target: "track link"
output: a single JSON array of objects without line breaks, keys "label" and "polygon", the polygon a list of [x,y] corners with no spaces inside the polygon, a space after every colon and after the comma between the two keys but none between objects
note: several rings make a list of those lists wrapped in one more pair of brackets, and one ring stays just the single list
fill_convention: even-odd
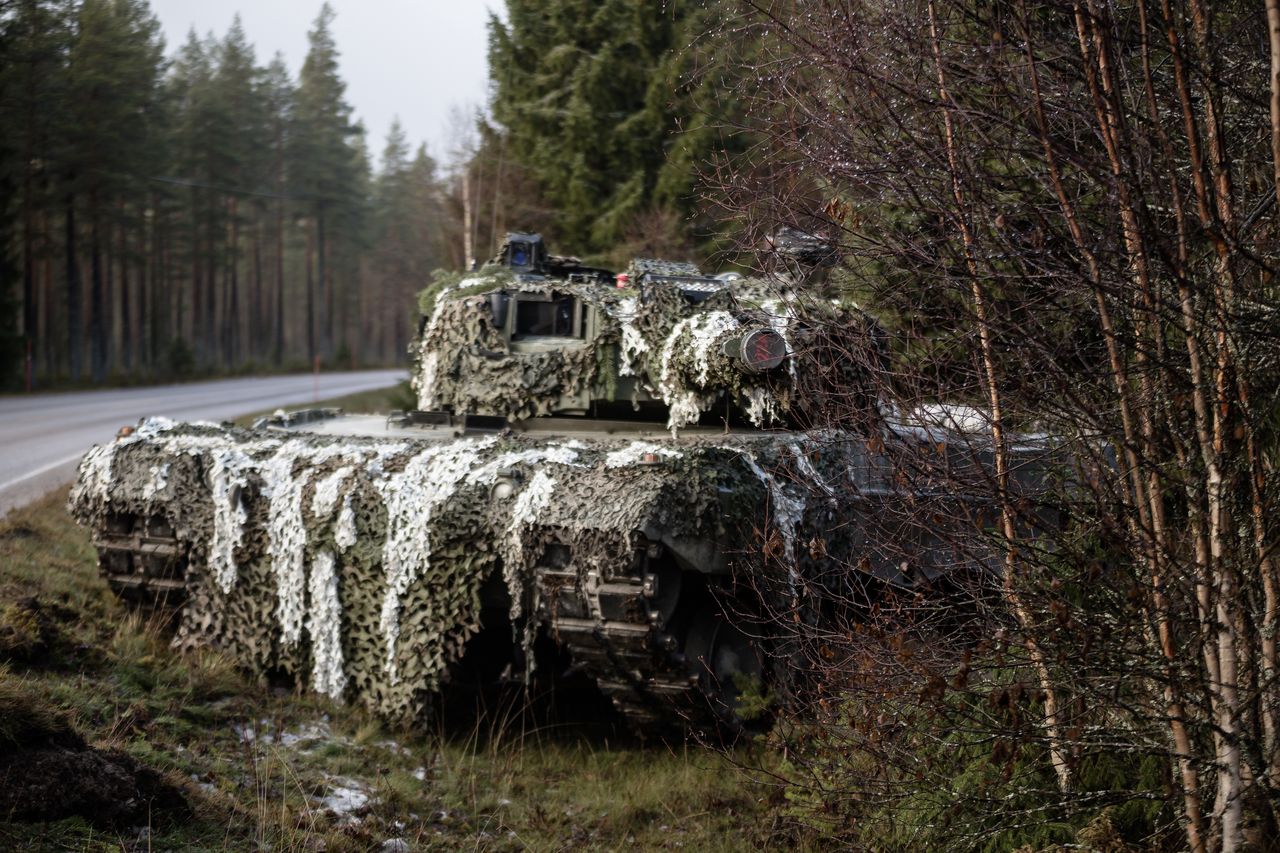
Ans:
[{"label": "track link", "polygon": [[590,675],[632,729],[641,734],[692,729],[703,732],[740,729],[742,724],[735,714],[733,701],[714,675],[707,644],[701,639],[710,620],[718,620],[713,601],[706,597],[697,602],[704,612],[676,615],[676,606],[690,607],[691,601],[680,601],[679,590],[664,595],[663,584],[677,583],[679,576],[662,562],[660,546],[650,545],[637,550],[629,572],[605,579],[592,569],[580,576],[570,567],[538,570],[540,618],[549,623],[552,637],[568,650],[575,669]]},{"label": "track link", "polygon": [[96,530],[93,543],[98,552],[100,573],[108,582],[113,592],[132,607],[151,612],[176,613],[186,599],[187,548],[178,541],[171,525],[161,516],[142,517],[130,514],[118,514],[109,517],[103,527]]}]

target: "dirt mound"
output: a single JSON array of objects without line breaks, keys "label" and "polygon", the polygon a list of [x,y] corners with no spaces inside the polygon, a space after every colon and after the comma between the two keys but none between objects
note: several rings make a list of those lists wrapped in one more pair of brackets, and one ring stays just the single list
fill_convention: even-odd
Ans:
[{"label": "dirt mound", "polygon": [[157,773],[123,753],[101,751],[90,748],[78,750],[56,748],[25,751],[0,758],[0,813],[13,821],[52,821],[76,815],[98,825],[131,825],[186,811],[186,805],[180,794]]},{"label": "dirt mound", "polygon": [[24,693],[16,683],[0,681],[0,818],[18,821],[51,821],[77,815],[97,825],[127,825],[177,817],[187,813],[187,804],[179,792],[155,771],[122,752],[98,750],[87,745],[66,718]]}]

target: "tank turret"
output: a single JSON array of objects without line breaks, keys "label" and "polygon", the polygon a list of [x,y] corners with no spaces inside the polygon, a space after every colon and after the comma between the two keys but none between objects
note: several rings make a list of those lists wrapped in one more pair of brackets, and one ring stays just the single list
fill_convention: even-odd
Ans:
[{"label": "tank turret", "polygon": [[425,311],[414,347],[414,382],[420,410],[497,417],[516,423],[535,417],[569,415],[602,418],[663,419],[672,431],[701,422],[769,427],[789,425],[796,383],[789,304],[759,280],[709,277],[692,264],[638,259],[621,274],[585,265],[577,259],[549,255],[537,234],[510,234],[496,257],[478,271],[439,282],[421,296]]}]

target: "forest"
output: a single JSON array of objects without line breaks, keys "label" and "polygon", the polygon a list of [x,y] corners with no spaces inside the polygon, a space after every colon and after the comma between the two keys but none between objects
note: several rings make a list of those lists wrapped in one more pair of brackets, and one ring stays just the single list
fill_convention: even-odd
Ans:
[{"label": "forest", "polygon": [[309,52],[295,80],[279,55],[260,54],[237,20],[225,34],[195,34],[170,51],[145,0],[6,0],[0,7],[0,260],[0,374],[7,385],[49,387],[65,383],[132,382],[260,369],[404,363],[414,324],[412,297],[439,268],[455,269],[492,253],[504,229],[544,229],[563,251],[621,258],[644,252],[684,252],[715,240],[715,227],[692,217],[696,170],[716,140],[682,82],[697,53],[676,51],[712,19],[706,9],[680,6],[656,16],[641,2],[559,7],[509,3],[510,26],[490,22],[493,103],[467,117],[454,152],[429,152],[394,127],[379,141],[353,118],[331,29],[334,11],[323,5],[308,32]]},{"label": "forest", "polygon": [[96,0],[74,3],[21,0],[0,7],[0,147],[5,255],[5,378],[14,383],[29,355],[33,384],[146,380],[269,366],[383,364],[402,361],[413,321],[402,308],[434,268],[461,263],[448,255],[446,187],[435,160],[394,125],[380,146],[376,170],[364,127],[353,122],[331,32],[332,10],[323,6],[308,33],[309,53],[295,81],[278,54],[263,63],[237,20],[224,35],[190,36],[168,60],[149,6],[139,0]]}]

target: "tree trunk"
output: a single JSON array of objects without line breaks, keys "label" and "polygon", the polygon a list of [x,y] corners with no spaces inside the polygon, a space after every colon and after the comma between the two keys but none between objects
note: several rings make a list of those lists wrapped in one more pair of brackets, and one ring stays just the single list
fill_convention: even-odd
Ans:
[{"label": "tree trunk", "polygon": [[51,240],[49,217],[47,213],[42,213],[40,219],[40,229],[46,249],[41,260],[42,311],[40,321],[40,336],[44,342],[43,351],[43,370],[47,376],[52,377],[60,371],[61,354],[57,346],[54,331],[57,326],[57,316],[54,292],[54,280],[52,252],[47,249]]},{"label": "tree trunk", "polygon": [[474,262],[472,230],[473,214],[471,201],[470,186],[469,166],[464,165],[462,172],[463,233],[464,251],[464,269],[470,270]]},{"label": "tree trunk", "polygon": [[90,260],[91,264],[90,305],[91,377],[95,383],[104,382],[106,378],[108,355],[108,328],[106,283],[104,278],[100,207],[96,189],[90,193]]},{"label": "tree trunk", "polygon": [[262,228],[260,215],[256,220],[252,232],[252,277],[250,305],[248,353],[254,361],[261,359],[265,353],[265,341],[267,334],[266,307],[263,295],[261,237]]},{"label": "tree trunk", "polygon": [[317,354],[316,343],[315,286],[313,274],[314,233],[313,222],[307,222],[307,230],[305,252],[306,308],[306,330],[308,361],[309,366],[314,363]]},{"label": "tree trunk", "polygon": [[38,293],[36,285],[36,266],[34,254],[35,232],[35,215],[33,198],[34,182],[31,172],[30,158],[28,158],[24,172],[23,207],[23,247],[22,268],[23,284],[22,335],[26,343],[26,351],[31,359],[40,347],[37,338],[38,314]]},{"label": "tree trunk", "polygon": [[968,205],[960,183],[956,136],[951,113],[952,108],[940,48],[940,36],[934,2],[930,0],[928,12],[948,166],[951,173],[951,187],[956,206],[956,224],[961,234],[979,337],[983,379],[990,412],[990,430],[994,455],[997,497],[1000,503],[1001,531],[1005,553],[1003,576],[1003,589],[1005,598],[1023,630],[1023,642],[1045,695],[1043,717],[1050,761],[1063,793],[1072,789],[1073,780],[1066,743],[1063,738],[1058,695],[1049,670],[1046,657],[1030,628],[1031,618],[1016,585],[1019,568],[1016,523],[1009,487],[1009,458],[1002,413],[1001,398],[986,301],[977,264],[977,249],[968,220]]},{"label": "tree trunk", "polygon": [[328,252],[328,244],[326,232],[326,221],[324,208],[322,203],[318,209],[317,224],[317,248],[318,282],[320,290],[319,310],[320,314],[320,352],[325,359],[333,355],[333,296],[329,273]]},{"label": "tree trunk", "polygon": [[137,298],[138,314],[137,337],[137,358],[138,366],[149,370],[154,362],[151,331],[151,326],[154,321],[151,309],[151,275],[152,255],[151,246],[155,237],[154,231],[155,227],[154,206],[149,214],[144,210],[137,237]]},{"label": "tree trunk", "polygon": [[226,366],[229,370],[234,368],[238,361],[240,312],[239,307],[239,260],[238,256],[239,242],[238,200],[233,196],[229,199],[230,225],[230,245],[229,250],[227,311],[224,319],[225,351]]},{"label": "tree trunk", "polygon": [[284,361],[284,219],[283,201],[277,201],[275,261],[274,328],[273,360],[276,365],[282,365]]},{"label": "tree trunk", "polygon": [[1278,204],[1280,204],[1280,0],[1264,0],[1268,24],[1270,64],[1270,97],[1271,141],[1273,164],[1273,181]]},{"label": "tree trunk", "polygon": [[75,194],[68,194],[65,199],[65,247],[67,286],[67,324],[69,363],[72,381],[79,381],[83,374],[83,328],[81,287],[77,253],[75,210]]},{"label": "tree trunk", "polygon": [[119,282],[120,302],[119,306],[121,335],[120,333],[121,346],[119,352],[122,369],[127,373],[132,370],[135,346],[135,332],[132,316],[132,299],[130,289],[126,228],[121,226],[118,230]]}]

